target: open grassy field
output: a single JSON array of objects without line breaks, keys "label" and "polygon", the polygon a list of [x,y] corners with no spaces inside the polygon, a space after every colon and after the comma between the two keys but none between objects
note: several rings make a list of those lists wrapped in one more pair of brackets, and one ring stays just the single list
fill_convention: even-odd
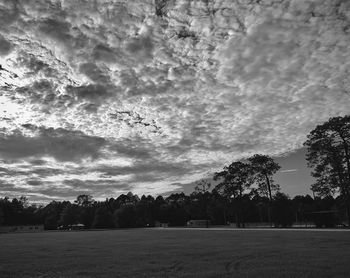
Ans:
[{"label": "open grassy field", "polygon": [[350,232],[330,232],[286,231],[282,230],[272,231],[235,230],[225,231],[203,230],[145,229],[125,230],[27,233],[23,234],[0,234],[0,277],[162,277],[350,277]]}]

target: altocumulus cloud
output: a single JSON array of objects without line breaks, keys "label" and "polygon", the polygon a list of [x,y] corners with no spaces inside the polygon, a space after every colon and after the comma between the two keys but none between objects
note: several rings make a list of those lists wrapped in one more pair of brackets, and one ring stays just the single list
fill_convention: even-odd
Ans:
[{"label": "altocumulus cloud", "polygon": [[12,196],[25,193],[33,199],[72,198],[82,192],[104,197],[130,190],[140,193],[159,193],[177,190],[230,161],[246,157],[254,153],[277,155],[299,149],[309,130],[329,117],[348,114],[350,85],[350,1],[343,0],[182,1],[178,0],[166,1],[141,0],[129,1],[4,1],[0,2],[0,118],[1,194]]}]

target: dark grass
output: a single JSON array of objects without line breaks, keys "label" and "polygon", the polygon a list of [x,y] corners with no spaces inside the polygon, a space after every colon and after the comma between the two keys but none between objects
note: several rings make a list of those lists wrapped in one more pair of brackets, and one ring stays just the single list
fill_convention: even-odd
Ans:
[{"label": "dark grass", "polygon": [[271,231],[233,230],[229,231],[197,230],[132,229],[126,230],[68,232],[52,232],[17,234],[0,234],[0,277],[185,277],[350,277],[350,232]]}]

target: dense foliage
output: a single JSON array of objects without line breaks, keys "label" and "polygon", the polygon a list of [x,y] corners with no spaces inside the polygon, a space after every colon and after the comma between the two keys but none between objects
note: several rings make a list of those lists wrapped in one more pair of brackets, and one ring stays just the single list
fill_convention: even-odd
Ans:
[{"label": "dense foliage", "polygon": [[[174,193],[166,198],[160,197],[145,196],[139,197],[130,193],[121,195],[117,198],[111,198],[104,201],[94,201],[91,196],[81,195],[76,199],[83,198],[90,199],[89,203],[70,202],[66,201],[60,202],[54,201],[44,206],[29,205],[24,197],[10,200],[6,198],[0,199],[0,222],[4,225],[44,224],[46,229],[55,229],[79,223],[84,224],[86,228],[116,228],[145,227],[155,226],[157,222],[167,223],[171,226],[181,226],[186,225],[187,221],[194,219],[209,219],[212,225],[222,225],[228,222],[236,222],[236,214],[238,209],[241,217],[241,223],[262,222],[268,222],[268,209],[271,201],[266,197],[244,195],[239,199],[233,199],[230,203],[215,190],[203,192],[196,191],[189,195],[181,193]],[[330,227],[341,222],[345,214],[343,207],[343,201],[341,197],[336,198],[330,197],[312,199],[309,195],[303,196],[297,196],[292,199],[282,193],[277,193],[271,202],[272,212],[272,221],[275,226],[285,227],[297,222],[313,222],[321,227],[325,226]]]},{"label": "dense foliage", "polygon": [[312,186],[312,190],[321,196],[330,196],[338,193],[343,198],[345,206],[347,210],[348,220],[350,224],[350,116],[349,116],[331,118],[326,122],[318,126],[313,130],[310,133],[307,140],[304,145],[306,146],[308,151],[306,159],[307,159],[309,167],[313,169],[312,174],[316,181]]}]

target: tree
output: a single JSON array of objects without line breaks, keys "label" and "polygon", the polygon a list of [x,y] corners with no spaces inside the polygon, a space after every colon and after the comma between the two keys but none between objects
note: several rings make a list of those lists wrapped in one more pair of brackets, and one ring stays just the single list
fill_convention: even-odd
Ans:
[{"label": "tree", "polygon": [[291,226],[293,222],[294,215],[293,214],[292,206],[292,202],[290,199],[286,194],[278,192],[274,197],[272,204],[272,218],[275,225],[275,226],[280,227],[284,227]]},{"label": "tree", "polygon": [[293,198],[292,202],[293,208],[293,212],[295,216],[295,222],[307,222],[311,220],[311,215],[314,209],[314,200],[310,195],[300,196],[302,195],[298,195]]},{"label": "tree", "polygon": [[196,182],[195,191],[198,192],[204,193],[208,192],[211,186],[210,182],[206,181],[208,180],[202,179],[201,180]]},{"label": "tree", "polygon": [[167,216],[168,218],[169,225],[174,226],[182,226],[186,224],[190,217],[185,208],[188,205],[189,201],[189,197],[187,196],[182,192],[180,193],[173,193],[169,196],[166,199],[167,205],[161,207],[161,211],[163,214],[163,218],[165,221]]},{"label": "tree", "polygon": [[208,214],[213,224],[220,225],[227,224],[227,218],[228,200],[225,198],[214,188],[211,193],[210,200],[208,207]]},{"label": "tree", "polygon": [[273,198],[273,191],[279,191],[279,185],[274,183],[273,176],[277,171],[281,168],[279,164],[275,162],[272,158],[266,155],[256,154],[247,160],[250,162],[252,170],[254,173],[255,182],[258,184],[258,192],[263,195],[268,197],[271,202]]},{"label": "tree", "polygon": [[[91,206],[84,207],[80,207],[79,218],[79,223],[85,224],[84,225],[84,227],[87,228],[91,228],[93,224],[95,217],[95,213],[96,209],[94,206],[90,205]],[[109,210],[112,211],[114,210]]]},{"label": "tree", "polygon": [[[97,204],[91,195],[83,194],[78,196],[74,202],[78,207],[79,211],[78,216],[78,222],[84,224],[84,228],[89,228],[93,226],[93,223],[96,217],[94,204]],[[99,217],[98,220],[99,222]]]},{"label": "tree", "polygon": [[60,202],[54,201],[52,201],[40,210],[40,213],[41,217],[44,221],[44,228],[47,229],[56,229],[59,224],[60,216],[62,211],[64,207],[64,204]]},{"label": "tree", "polygon": [[131,228],[136,226],[137,217],[136,213],[135,206],[131,204],[127,204],[122,206],[114,212],[114,216],[115,226],[121,228]]},{"label": "tree", "polygon": [[281,167],[270,157],[266,155],[256,154],[248,159],[250,163],[254,176],[255,181],[259,187],[257,189],[259,193],[269,198],[268,213],[268,219],[271,224],[271,203],[273,199],[272,191],[279,192],[279,185],[275,184],[272,177]]},{"label": "tree", "polygon": [[132,192],[128,192],[129,193],[125,194],[120,195],[117,199],[118,204],[119,202],[119,206],[126,205],[126,204],[130,204],[134,205],[140,200],[138,196],[133,194]]},{"label": "tree", "polygon": [[217,183],[216,189],[224,196],[229,198],[234,197],[242,196],[245,190],[249,188],[252,185],[251,170],[250,166],[248,164],[238,161],[239,162],[234,162],[229,165],[224,167],[224,171],[218,172],[214,174],[214,180],[222,180],[218,185]]},{"label": "tree", "polygon": [[91,195],[81,194],[83,195],[79,195],[75,201],[74,201],[77,205],[85,207],[90,206],[94,201],[92,196]]},{"label": "tree", "polygon": [[0,206],[0,226],[3,224],[4,220],[4,214]]},{"label": "tree", "polygon": [[236,222],[238,227],[244,226],[244,221],[242,209],[241,205],[244,192],[249,189],[253,182],[252,173],[251,168],[249,164],[238,161],[230,164],[229,166],[225,166],[223,171],[214,174],[214,180],[222,180],[215,188],[220,194],[224,196],[235,209],[235,214]]},{"label": "tree", "polygon": [[154,201],[155,201],[153,197],[149,195],[147,196],[143,195],[140,200],[136,205],[135,208],[137,216],[137,226],[145,227],[154,226],[155,224],[155,206]]},{"label": "tree", "polygon": [[108,210],[106,206],[102,206],[98,208],[97,208],[95,212],[95,215],[92,227],[97,228],[114,228],[113,217],[110,211]]},{"label": "tree", "polygon": [[198,199],[199,203],[201,204],[200,206],[202,209],[206,221],[206,225],[207,229],[209,227],[208,216],[208,204],[210,197],[209,188],[210,190],[211,185],[207,180],[203,179],[196,183],[195,190],[195,194]]},{"label": "tree", "polygon": [[56,230],[57,228],[57,221],[55,217],[53,216],[55,215],[50,215],[44,219],[44,229],[47,230]]},{"label": "tree", "polygon": [[312,214],[313,221],[316,225],[316,227],[335,227],[338,221],[338,215],[336,212],[336,204],[335,199],[331,196],[327,196],[323,198],[316,197],[314,203],[314,207],[315,211]]},{"label": "tree", "polygon": [[77,205],[73,205],[68,202],[63,209],[60,215],[60,218],[59,223],[64,226],[66,226],[79,223],[78,222],[79,214],[79,208]]},{"label": "tree", "polygon": [[316,194],[323,197],[332,195],[338,193],[343,196],[345,201],[349,225],[350,223],[350,116],[345,116],[343,117],[335,117],[331,118],[326,122],[318,126],[308,134],[307,140],[304,144],[307,148],[307,154],[306,158],[308,162],[308,166],[313,168],[312,176],[316,178],[316,182],[311,187]]}]

